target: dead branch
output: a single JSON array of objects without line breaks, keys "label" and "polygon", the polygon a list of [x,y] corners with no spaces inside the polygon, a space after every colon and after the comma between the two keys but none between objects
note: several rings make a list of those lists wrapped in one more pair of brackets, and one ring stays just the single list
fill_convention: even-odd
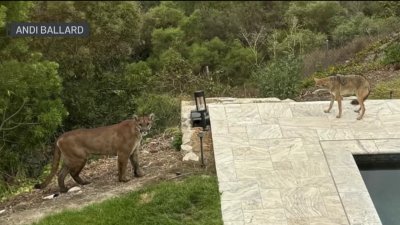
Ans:
[{"label": "dead branch", "polygon": [[[259,56],[258,52],[259,44],[261,40],[265,39],[264,28],[264,26],[262,26],[259,31],[253,32],[254,33],[249,33],[244,29],[242,27],[241,32],[241,33],[247,44],[250,48],[254,56],[256,61],[255,64],[258,65],[259,60]],[[263,60],[264,56],[260,59]]]}]

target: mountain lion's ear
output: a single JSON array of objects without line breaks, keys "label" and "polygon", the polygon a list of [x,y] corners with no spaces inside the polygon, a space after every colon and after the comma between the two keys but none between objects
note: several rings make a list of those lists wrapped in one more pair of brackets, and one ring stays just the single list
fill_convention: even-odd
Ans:
[{"label": "mountain lion's ear", "polygon": [[135,113],[132,117],[134,120],[138,121],[138,117]]},{"label": "mountain lion's ear", "polygon": [[150,119],[153,120],[154,120],[155,114],[153,113],[152,112],[149,116]]}]

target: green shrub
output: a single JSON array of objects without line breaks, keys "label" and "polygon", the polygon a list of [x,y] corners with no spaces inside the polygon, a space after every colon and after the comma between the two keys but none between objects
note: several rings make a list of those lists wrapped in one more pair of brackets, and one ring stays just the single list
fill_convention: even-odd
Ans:
[{"label": "green shrub", "polygon": [[290,56],[291,57],[272,60],[267,66],[260,69],[253,74],[253,78],[257,83],[262,95],[266,97],[277,97],[283,99],[287,98],[291,98],[297,95],[299,86],[301,79],[301,71],[302,65],[301,61],[297,58]]},{"label": "green shrub", "polygon": [[70,113],[64,124],[66,130],[81,128],[90,128],[118,123],[132,116],[135,111],[134,98],[138,93],[139,88],[131,83],[129,75],[123,76],[119,76],[114,73],[106,72],[101,74],[95,79],[90,78],[73,81],[68,81],[64,82],[64,89],[63,96],[65,104]]},{"label": "green shrub", "polygon": [[182,144],[182,137],[183,135],[181,131],[178,127],[172,127],[174,128],[169,128],[165,130],[166,131],[164,132],[173,137],[172,144],[171,142],[172,147],[178,151],[179,151]]},{"label": "green shrub", "polygon": [[147,94],[135,99],[135,103],[137,106],[137,113],[140,117],[140,115],[147,115],[151,113],[155,113],[155,123],[152,129],[153,133],[157,131],[162,131],[169,127],[174,127],[179,125],[180,119],[180,103],[179,99],[164,94],[160,95],[154,94]]},{"label": "green shrub", "polygon": [[58,74],[58,64],[56,63],[32,58],[30,62],[20,62],[15,60],[5,61],[0,63],[0,71],[2,71],[0,77],[0,180],[4,180],[7,183],[18,183],[17,179],[25,177],[36,177],[44,166],[46,151],[44,147],[51,139],[61,124],[67,113],[60,98],[61,88],[61,80]]},{"label": "green shrub", "polygon": [[399,63],[400,61],[400,43],[394,43],[396,44],[392,44],[392,45],[385,49],[385,56],[383,60],[383,64],[387,65],[390,64]]},{"label": "green shrub", "polygon": [[390,96],[390,91],[393,91],[393,98],[397,98],[396,99],[400,98],[400,79],[394,79],[396,80],[385,81],[387,82],[382,82],[378,83],[372,91],[370,97],[370,98],[375,99],[388,99]]}]

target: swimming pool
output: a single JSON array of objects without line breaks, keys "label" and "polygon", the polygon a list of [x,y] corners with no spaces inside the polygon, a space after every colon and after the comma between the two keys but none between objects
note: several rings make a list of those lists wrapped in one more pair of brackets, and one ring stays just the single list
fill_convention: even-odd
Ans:
[{"label": "swimming pool", "polygon": [[400,154],[380,154],[378,155],[354,155],[355,160],[360,171],[369,193],[383,225],[398,225],[400,220]]}]

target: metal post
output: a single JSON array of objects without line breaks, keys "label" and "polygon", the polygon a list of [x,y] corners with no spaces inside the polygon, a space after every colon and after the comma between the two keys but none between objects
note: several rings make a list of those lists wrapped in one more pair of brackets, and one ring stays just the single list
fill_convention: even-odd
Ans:
[{"label": "metal post", "polygon": [[390,91],[390,99],[394,98],[393,97],[393,91]]},{"label": "metal post", "polygon": [[201,160],[201,166],[203,167],[205,166],[204,161],[203,146],[203,142],[204,132],[202,131],[201,130],[198,134],[198,135],[200,138],[200,144]]},{"label": "metal post", "polygon": [[200,139],[201,154],[201,166],[203,167],[205,166],[204,162],[203,147],[203,138],[204,134],[202,130],[201,132]]}]

